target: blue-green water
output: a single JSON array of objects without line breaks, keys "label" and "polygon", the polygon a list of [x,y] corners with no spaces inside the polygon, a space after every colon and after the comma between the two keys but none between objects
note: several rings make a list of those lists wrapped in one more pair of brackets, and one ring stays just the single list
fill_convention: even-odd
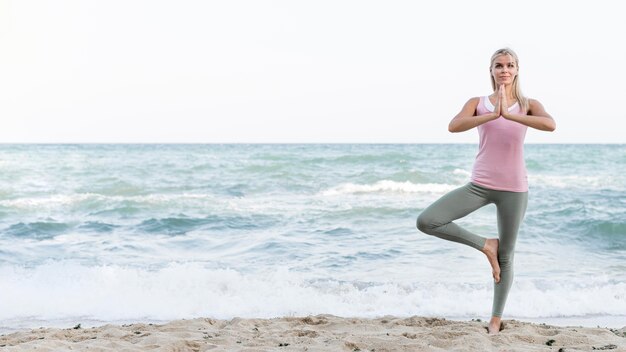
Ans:
[{"label": "blue-green water", "polygon": [[[124,320],[161,320],[196,317],[265,317],[327,313],[345,316],[430,315],[473,318],[490,316],[492,285],[489,265],[481,252],[425,235],[414,228],[417,214],[444,193],[468,182],[477,145],[248,145],[226,145],[0,145],[0,326],[25,326],[78,319],[106,322]],[[528,211],[518,238],[514,283],[505,312],[505,318],[626,317],[626,145],[527,145],[525,151],[530,186]],[[496,237],[495,207],[488,206],[458,221],[469,229],[491,237]]]}]

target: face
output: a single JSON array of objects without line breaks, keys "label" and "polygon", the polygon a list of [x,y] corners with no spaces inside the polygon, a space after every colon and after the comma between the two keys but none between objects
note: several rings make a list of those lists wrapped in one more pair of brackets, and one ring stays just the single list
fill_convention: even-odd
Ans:
[{"label": "face", "polygon": [[491,74],[493,77],[497,86],[504,84],[505,85],[511,85],[518,72],[518,68],[514,58],[511,55],[505,54],[496,57],[491,68]]}]

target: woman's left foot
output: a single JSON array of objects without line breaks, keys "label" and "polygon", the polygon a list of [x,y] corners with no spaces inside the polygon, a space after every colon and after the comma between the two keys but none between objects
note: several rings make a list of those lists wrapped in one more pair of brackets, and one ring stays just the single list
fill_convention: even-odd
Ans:
[{"label": "woman's left foot", "polygon": [[500,272],[501,272],[497,256],[498,255],[499,239],[487,239],[484,246],[482,252],[485,253],[492,268],[492,274],[494,279],[497,284],[500,280]]}]

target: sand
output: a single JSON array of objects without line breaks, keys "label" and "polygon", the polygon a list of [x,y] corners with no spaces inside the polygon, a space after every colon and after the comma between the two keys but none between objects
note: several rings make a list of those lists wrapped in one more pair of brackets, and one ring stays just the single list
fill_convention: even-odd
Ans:
[{"label": "sand", "polygon": [[179,320],[160,325],[152,324],[110,325],[89,328],[79,327],[65,329],[45,328],[0,335],[0,351],[240,351],[479,351],[626,351],[626,326],[620,329],[577,327],[564,327],[505,320],[505,328],[498,336],[489,336],[486,332],[486,321],[456,321],[439,318],[412,317],[400,318],[391,316],[373,319],[336,317],[330,314],[304,317],[287,317],[271,319],[248,319],[236,318],[229,320],[201,319]]}]

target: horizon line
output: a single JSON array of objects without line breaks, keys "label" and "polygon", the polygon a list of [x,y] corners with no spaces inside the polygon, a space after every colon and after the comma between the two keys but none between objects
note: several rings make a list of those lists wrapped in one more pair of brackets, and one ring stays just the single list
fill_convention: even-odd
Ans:
[{"label": "horizon line", "polygon": [[[346,144],[375,145],[422,145],[426,144],[455,145],[475,145],[479,142],[0,142],[0,145],[6,146],[11,145],[339,145]],[[533,142],[527,142],[523,145],[626,145],[626,142]]]}]

